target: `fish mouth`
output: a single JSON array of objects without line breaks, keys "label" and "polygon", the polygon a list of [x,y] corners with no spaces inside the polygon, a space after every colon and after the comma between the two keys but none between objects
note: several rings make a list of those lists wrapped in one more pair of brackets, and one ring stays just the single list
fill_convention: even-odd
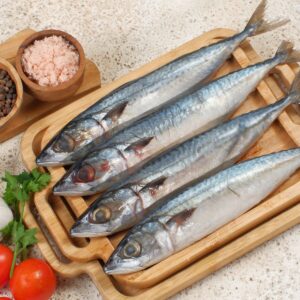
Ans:
[{"label": "fish mouth", "polygon": [[133,273],[144,269],[140,264],[138,261],[130,260],[131,264],[129,266],[129,262],[122,262],[120,261],[119,263],[112,261],[109,259],[107,263],[105,264],[104,269],[105,273],[109,275],[117,275]]},{"label": "fish mouth", "polygon": [[52,191],[54,195],[59,196],[85,196],[92,195],[95,193],[91,190],[91,186],[87,184],[83,183],[77,183],[75,184],[71,182],[62,182],[58,181],[54,186]]},{"label": "fish mouth", "polygon": [[74,161],[66,158],[69,156],[60,154],[61,155],[55,155],[43,152],[38,155],[36,159],[36,164],[39,166],[47,167],[60,166],[70,165],[74,163]]},{"label": "fish mouth", "polygon": [[83,237],[88,238],[106,236],[111,234],[107,227],[103,226],[101,226],[98,224],[96,225],[84,222],[80,220],[74,224],[70,230],[70,235],[73,237]]}]

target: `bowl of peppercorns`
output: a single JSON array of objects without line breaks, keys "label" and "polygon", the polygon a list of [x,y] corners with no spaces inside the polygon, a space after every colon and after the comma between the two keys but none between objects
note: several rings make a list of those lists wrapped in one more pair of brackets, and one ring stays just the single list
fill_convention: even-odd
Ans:
[{"label": "bowl of peppercorns", "polygon": [[0,57],[0,127],[4,126],[9,120],[13,118],[18,111],[21,105],[23,98],[23,89],[22,82],[17,72],[13,66],[6,60]]}]

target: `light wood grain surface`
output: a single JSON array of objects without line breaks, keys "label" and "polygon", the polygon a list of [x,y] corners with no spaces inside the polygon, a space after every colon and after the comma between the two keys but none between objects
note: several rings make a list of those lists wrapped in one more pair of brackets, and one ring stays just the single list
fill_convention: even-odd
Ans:
[{"label": "light wood grain surface", "polygon": [[[55,28],[67,31],[76,37],[82,44],[88,58],[93,59],[101,70],[104,83],[108,83],[133,70],[204,32],[216,27],[224,27],[241,30],[259,1],[235,0],[183,0],[155,0],[151,1],[135,0],[108,0],[95,1],[91,0],[81,1],[77,0],[45,1],[22,0],[6,2],[0,0],[2,16],[0,20],[1,27],[0,36],[2,42],[25,27],[41,30],[47,28]],[[178,294],[173,298],[177,300],[188,299],[247,299],[300,299],[300,272],[298,264],[300,259],[299,226],[293,229],[253,251],[249,254]],[[268,16],[272,19],[281,16],[290,17],[292,22],[285,28],[251,39],[251,43],[264,58],[270,57],[275,51],[282,39],[293,40],[299,48],[300,37],[299,0],[269,0]],[[76,299],[87,298],[93,300],[102,298],[86,276],[68,280],[60,277],[57,293],[53,296],[53,300]],[[21,171],[23,167],[19,153],[20,136],[1,144],[0,174],[2,175],[5,169],[15,172]],[[1,191],[4,185],[0,185]]]},{"label": "light wood grain surface", "polygon": [[[49,187],[43,191],[35,194],[33,204],[51,236],[63,255],[69,259],[73,264],[67,266],[48,256],[48,249],[44,249],[46,238],[41,238],[39,246],[45,257],[62,276],[76,276],[80,273],[86,273],[90,275],[103,297],[109,299],[114,299],[118,293],[123,292],[118,297],[125,298],[130,295],[140,299],[147,297],[154,299],[166,298],[174,294],[176,290],[168,282],[174,282],[174,276],[178,286],[185,286],[192,283],[217,269],[220,263],[216,264],[214,260],[210,263],[203,257],[214,254],[221,258],[223,249],[226,248],[232,260],[239,257],[241,253],[246,253],[248,248],[241,246],[238,250],[235,246],[235,238],[244,238],[243,234],[251,230],[259,232],[253,235],[252,245],[257,245],[276,235],[270,232],[268,237],[257,226],[289,208],[299,202],[300,172],[293,176],[273,193],[273,197],[266,199],[264,203],[251,210],[207,237],[150,268],[133,274],[118,276],[114,276],[115,286],[111,282],[111,278],[103,273],[101,266],[96,259],[106,261],[114,249],[115,243],[120,238],[120,234],[110,238],[92,238],[88,244],[83,238],[76,243],[67,233],[74,221],[72,215],[78,216],[86,209],[89,202],[80,197],[65,197],[65,199],[51,196],[52,186],[66,173],[63,167],[47,168],[52,176],[52,181]],[[177,48],[133,72],[106,86],[97,90],[34,124],[26,131],[22,141],[22,153],[24,162],[30,170],[35,166],[35,156],[67,121],[112,90],[123,84],[148,73],[166,63],[198,48],[216,41],[221,38],[225,38],[233,34],[233,30],[215,29]],[[294,147],[300,144],[300,125],[293,122],[287,113],[283,112],[280,117],[243,158],[249,158]],[[280,87],[272,75],[270,75],[259,84],[256,91],[251,94],[234,115],[237,115],[276,101],[284,95],[282,91],[276,96],[274,90],[279,91]],[[215,75],[217,77],[259,61],[260,59],[248,42],[246,42],[232,54],[234,59],[229,59]],[[274,71],[282,77],[285,84],[289,87],[294,77],[294,71],[289,65],[278,66]],[[193,263],[205,261],[202,265],[202,273],[192,272],[190,280],[185,276],[179,276],[185,268],[193,268]],[[25,223],[30,227],[35,227],[36,223],[32,221],[32,215],[28,206],[25,216]],[[225,266],[227,261],[224,257],[224,262],[220,259]],[[110,282],[106,287],[104,281]],[[286,228],[285,222],[282,227]]]},{"label": "light wood grain surface", "polygon": [[[64,100],[44,103],[37,100],[31,95],[28,92],[24,85],[25,93],[22,89],[22,102],[18,101],[18,112],[15,114],[13,119],[7,121],[0,131],[0,142],[2,142],[17,135],[22,132],[35,122],[47,115],[85,95],[88,92],[100,87],[101,84],[100,73],[96,65],[91,60],[86,60],[85,69],[78,90],[70,97],[65,98]],[[4,58],[15,65],[17,52],[22,42],[33,34],[35,31],[31,29],[25,29],[15,34],[0,45],[0,57]],[[79,84],[78,80],[77,84]]]}]

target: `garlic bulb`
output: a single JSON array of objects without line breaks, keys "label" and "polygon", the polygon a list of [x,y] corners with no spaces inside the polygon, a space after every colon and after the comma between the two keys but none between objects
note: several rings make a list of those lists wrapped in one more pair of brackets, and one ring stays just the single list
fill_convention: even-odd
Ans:
[{"label": "garlic bulb", "polygon": [[[1,197],[0,200],[0,229],[2,229],[13,219],[13,215],[11,210],[10,209]],[[1,233],[0,235],[0,241],[2,238]]]}]

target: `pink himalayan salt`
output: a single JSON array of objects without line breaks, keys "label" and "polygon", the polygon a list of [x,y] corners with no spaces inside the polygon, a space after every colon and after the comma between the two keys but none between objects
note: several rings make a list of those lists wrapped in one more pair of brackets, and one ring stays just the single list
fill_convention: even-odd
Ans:
[{"label": "pink himalayan salt", "polygon": [[51,36],[43,39],[34,41],[34,43],[26,48],[22,56],[22,62],[23,68],[29,78],[35,82],[42,86],[55,86],[69,80],[75,75],[79,68],[79,56],[78,52],[74,46],[70,44],[67,40],[60,36]]}]

